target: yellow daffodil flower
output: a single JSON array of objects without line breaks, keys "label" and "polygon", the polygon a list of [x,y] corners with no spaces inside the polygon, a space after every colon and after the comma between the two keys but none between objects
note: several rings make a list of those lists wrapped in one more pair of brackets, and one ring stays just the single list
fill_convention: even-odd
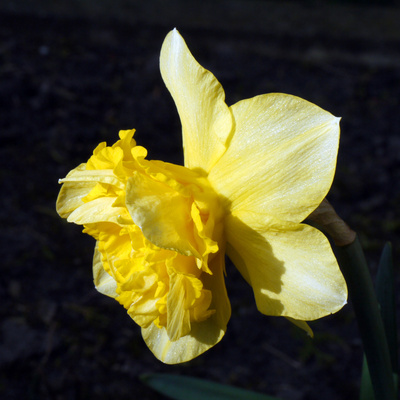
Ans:
[{"label": "yellow daffodil flower", "polygon": [[147,151],[135,143],[133,130],[120,131],[120,140],[110,147],[103,143],[98,146],[87,163],[80,165],[59,181],[63,183],[57,202],[57,212],[70,222],[84,225],[84,231],[97,239],[93,267],[95,285],[98,291],[114,298],[125,307],[132,318],[141,328],[144,340],[158,359],[170,364],[191,360],[219,342],[224,335],[231,312],[224,280],[224,261],[226,253],[253,289],[258,310],[266,315],[286,317],[304,329],[309,330],[305,321],[313,320],[337,311],[346,303],[347,295],[346,285],[327,239],[321,232],[301,222],[322,202],[330,187],[334,176],[339,136],[339,119],[315,105],[296,97],[283,94],[268,94],[241,101],[231,107],[227,106],[223,89],[213,74],[201,67],[193,57],[179,33],[175,29],[167,35],[161,50],[160,66],[163,79],[176,104],[182,124],[185,167],[146,159]]}]

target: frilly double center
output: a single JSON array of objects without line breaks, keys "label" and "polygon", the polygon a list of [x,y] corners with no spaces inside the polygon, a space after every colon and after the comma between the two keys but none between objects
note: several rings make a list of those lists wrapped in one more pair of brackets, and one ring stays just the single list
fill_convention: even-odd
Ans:
[{"label": "frilly double center", "polygon": [[[95,283],[98,290],[117,299],[128,311],[129,315],[143,328],[148,328],[153,322],[157,328],[165,328],[170,341],[175,341],[191,332],[193,323],[203,321],[215,314],[215,305],[205,276],[222,272],[224,251],[223,228],[223,212],[217,196],[203,175],[182,166],[144,159],[147,153],[143,147],[137,146],[133,138],[134,130],[120,131],[120,140],[111,147],[100,144],[86,164],[82,164],[59,181],[64,183],[59,196],[59,204],[64,204],[57,211],[70,222],[86,224],[84,232],[96,237],[97,243],[94,266]],[[78,189],[80,195],[71,198],[71,192]],[[84,203],[76,207],[76,201]],[[82,191],[88,192],[82,198]],[[217,254],[222,250],[222,256]]]}]

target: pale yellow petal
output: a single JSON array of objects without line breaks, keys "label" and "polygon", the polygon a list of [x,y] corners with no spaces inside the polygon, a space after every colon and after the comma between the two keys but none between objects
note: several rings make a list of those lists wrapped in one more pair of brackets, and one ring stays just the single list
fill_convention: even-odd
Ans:
[{"label": "pale yellow petal", "polygon": [[102,197],[91,201],[87,203],[83,203],[80,207],[77,208],[68,216],[67,221],[69,222],[73,222],[80,225],[93,223],[104,222],[109,222],[118,223],[118,219],[120,215],[125,215],[127,210],[123,207],[112,207],[116,199],[115,197]]},{"label": "pale yellow petal", "polygon": [[143,338],[150,349],[157,358],[167,364],[174,364],[189,361],[203,353],[216,344],[221,340],[225,333],[227,324],[231,313],[230,304],[227,295],[225,286],[223,273],[224,267],[224,252],[218,252],[211,262],[211,268],[215,271],[213,275],[203,274],[204,278],[203,281],[204,287],[212,292],[212,300],[210,308],[215,309],[215,313],[205,320],[200,322],[191,322],[191,329],[190,333],[175,341],[170,340],[165,328],[160,329],[152,323],[148,328],[142,328]]},{"label": "pale yellow petal", "polygon": [[[135,172],[131,178],[127,181],[126,198],[126,206],[131,216],[134,223],[141,228],[144,236],[152,243],[159,247],[170,250],[176,251],[184,255],[189,256],[193,255],[197,258],[201,258],[204,253],[218,251],[218,246],[213,240],[202,240],[196,233],[196,227],[191,214],[192,210],[192,203],[193,199],[189,196],[176,191],[164,183],[150,178],[149,176]],[[201,240],[201,246],[197,243]]]},{"label": "pale yellow petal", "polygon": [[81,200],[89,194],[92,189],[96,186],[96,182],[75,182],[73,183],[64,183],[59,193],[56,204],[56,209],[58,213],[62,218],[66,218],[76,209],[85,203]]},{"label": "pale yellow petal", "polygon": [[135,224],[140,227],[145,237],[152,243],[161,248],[177,251],[188,256],[193,254],[194,248],[191,242],[191,237],[187,237],[189,232],[189,225],[191,220],[190,213],[190,198],[184,197],[161,182],[158,182],[145,175],[138,173],[134,173],[132,178],[128,179],[126,193],[126,206]]},{"label": "pale yellow petal", "polygon": [[175,341],[170,341],[166,328],[159,328],[152,324],[147,328],[142,328],[142,335],[148,347],[159,360],[167,364],[176,364],[189,361],[205,352],[219,342],[225,334],[225,330],[218,327],[215,323],[212,317],[202,322],[193,322],[190,334],[182,337]]},{"label": "pale yellow petal", "polygon": [[111,169],[105,170],[81,170],[77,168],[69,173],[65,178],[59,180],[60,183],[71,182],[88,182],[103,183],[107,184],[112,185],[120,189],[124,189],[124,183],[122,182],[116,177]]},{"label": "pale yellow petal", "polygon": [[179,32],[175,29],[168,34],[162,46],[160,58],[160,66],[162,77],[175,102],[182,124],[185,165],[190,168],[199,168],[207,172],[225,151],[225,146],[232,130],[232,117],[229,109],[225,102],[225,94],[222,87],[213,74],[205,69],[194,59]]},{"label": "pale yellow petal", "polygon": [[242,101],[232,106],[236,127],[228,149],[209,174],[209,181],[217,192],[226,199],[225,207],[234,212],[243,210],[264,213],[287,221],[301,222],[319,205],[329,190],[334,176],[339,138],[339,119],[315,105],[297,97],[281,94],[269,94]]},{"label": "pale yellow petal", "polygon": [[[62,183],[65,181],[63,180],[58,181],[63,184],[57,199],[56,205],[56,209],[59,215],[63,218],[67,218],[71,212],[83,204],[82,198],[89,194],[92,189],[96,186],[96,181],[86,181],[77,182],[75,181]],[[82,163],[77,167],[69,172],[65,179],[83,171],[86,169],[86,164]]]},{"label": "pale yellow petal", "polygon": [[[77,209],[85,204],[84,199],[96,186],[100,182],[108,185],[112,185],[120,189],[124,188],[123,184],[114,176],[112,170],[105,170],[101,171],[95,170],[86,170],[86,164],[82,164],[70,171],[65,178],[59,180],[59,182],[63,184],[57,199],[56,207],[57,211],[62,218],[67,218]],[[75,222],[74,218],[69,222]]]},{"label": "pale yellow petal", "polygon": [[[303,321],[310,321],[338,311],[347,302],[347,287],[327,239],[321,232],[307,225],[290,223],[270,219],[259,214],[252,215],[227,216],[226,225],[227,238],[229,245],[227,253],[239,270],[253,288],[258,310],[267,315],[284,316]],[[242,219],[252,221],[252,228],[242,222]]]},{"label": "pale yellow petal", "polygon": [[186,294],[184,284],[185,275],[173,273],[170,276],[170,287],[167,299],[168,316],[167,317],[167,334],[171,341],[175,341],[181,337],[187,335],[190,331],[191,327],[190,320],[190,311],[184,306]]},{"label": "pale yellow petal", "polygon": [[114,278],[107,273],[104,269],[103,264],[101,260],[102,257],[100,251],[99,253],[97,242],[96,245],[93,260],[93,271],[94,283],[97,290],[101,293],[110,297],[115,298],[117,297],[116,288],[117,290],[117,283]]},{"label": "pale yellow petal", "polygon": [[292,318],[288,317],[285,318],[299,328],[303,330],[311,337],[315,336],[314,335],[312,330],[308,324],[304,321],[296,320]]}]

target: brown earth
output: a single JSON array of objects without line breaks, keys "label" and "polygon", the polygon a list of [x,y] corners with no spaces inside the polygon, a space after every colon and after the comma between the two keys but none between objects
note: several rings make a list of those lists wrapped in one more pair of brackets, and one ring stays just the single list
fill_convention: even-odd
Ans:
[{"label": "brown earth", "polygon": [[53,206],[59,189],[57,179],[88,158],[99,141],[115,142],[119,129],[137,128],[136,140],[149,150],[149,158],[181,163],[182,157],[179,120],[173,103],[161,79],[158,68],[158,54],[165,34],[177,25],[199,63],[213,71],[226,90],[228,104],[262,93],[283,92],[300,96],[342,117],[342,137],[336,177],[329,199],[338,211],[360,235],[373,272],[385,241],[392,240],[398,261],[400,240],[400,168],[400,50],[399,9],[324,5],[314,2],[207,2],[168,2],[168,6],[159,1],[129,3],[121,0],[117,11],[104,0],[96,9],[89,1],[86,8],[76,9],[61,1],[33,9],[30,1],[21,2],[21,10],[9,1],[0,7],[0,121],[1,249],[4,256],[0,286],[0,397],[7,399],[162,399],[138,380],[141,373],[162,372],[195,376],[275,395],[287,400],[352,399],[357,397],[363,351],[350,304],[334,316],[312,323],[315,334],[313,341],[281,319],[262,316],[256,310],[251,291],[230,263],[227,267],[227,285],[234,312],[226,335],[220,344],[192,362],[178,366],[166,366],[155,359],[143,343],[139,329],[116,302],[98,294],[93,287],[91,272],[93,241],[58,217]]}]

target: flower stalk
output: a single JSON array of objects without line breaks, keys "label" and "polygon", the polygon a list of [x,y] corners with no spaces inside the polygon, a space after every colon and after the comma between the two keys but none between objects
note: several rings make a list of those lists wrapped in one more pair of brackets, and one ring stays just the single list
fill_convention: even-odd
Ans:
[{"label": "flower stalk", "polygon": [[336,246],[344,246],[349,245],[354,242],[356,237],[356,233],[339,217],[332,206],[325,198],[315,211],[311,213],[307,220],[312,222],[317,225],[319,229],[320,229],[330,236],[334,242]]},{"label": "flower stalk", "polygon": [[380,400],[392,400],[396,399],[393,381],[392,368],[388,345],[382,320],[370,273],[361,244],[357,236],[336,213],[332,206],[325,199],[321,206],[308,218],[314,223],[318,224],[322,230],[331,236],[336,245],[336,253],[340,267],[346,281],[353,306],[363,344],[375,397]]}]

